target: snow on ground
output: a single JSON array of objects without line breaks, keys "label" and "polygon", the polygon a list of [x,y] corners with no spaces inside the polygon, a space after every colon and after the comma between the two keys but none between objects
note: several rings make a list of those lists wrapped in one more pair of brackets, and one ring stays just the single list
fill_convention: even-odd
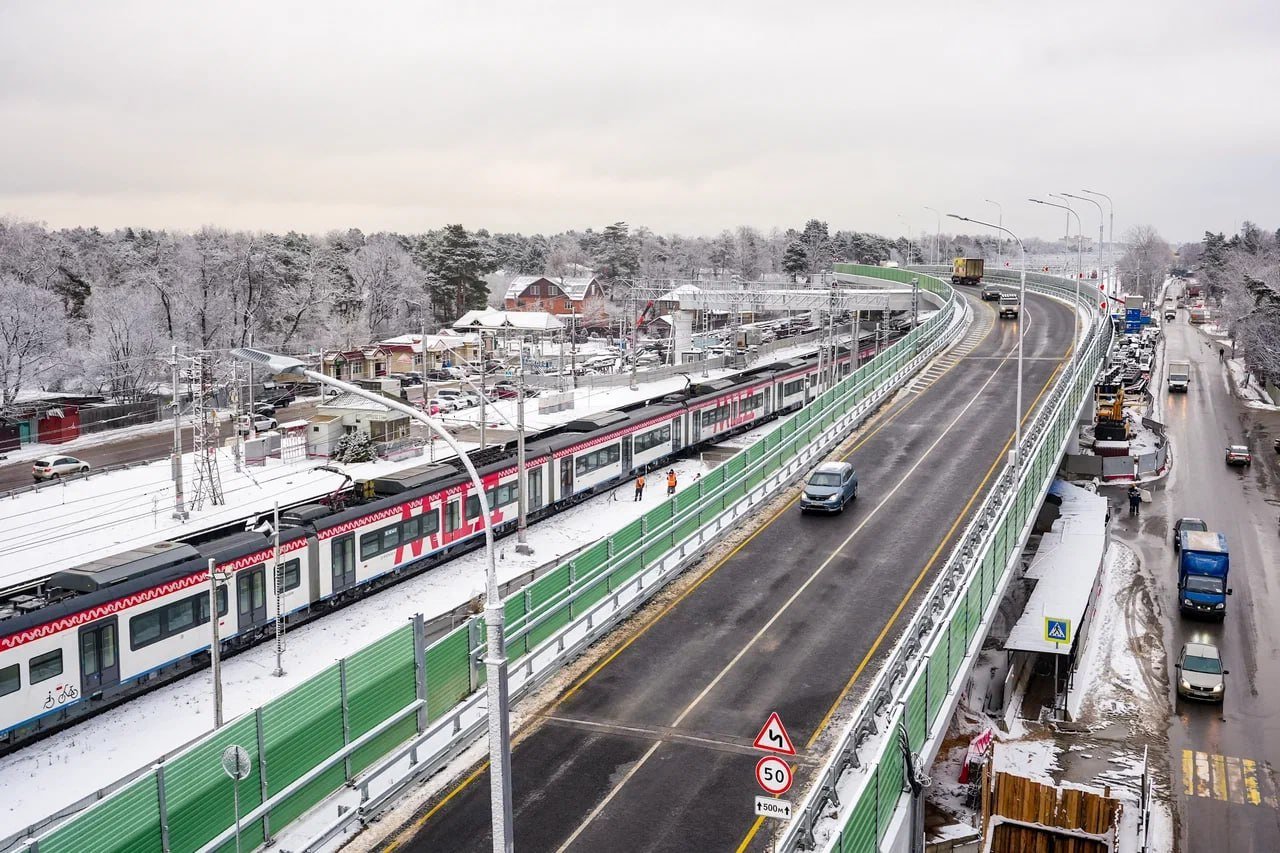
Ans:
[{"label": "snow on ground", "polygon": [[[0,587],[46,576],[52,572],[151,543],[193,535],[202,530],[238,521],[252,514],[271,511],[274,501],[291,504],[318,498],[344,486],[348,478],[339,473],[318,470],[324,461],[306,460],[287,462],[271,458],[262,466],[245,466],[237,473],[230,450],[223,448],[215,453],[225,504],[214,506],[208,500],[185,521],[173,520],[174,495],[168,460],[82,479],[66,480],[0,501],[0,527],[5,533],[0,550]],[[413,457],[396,462],[381,461],[347,465],[331,464],[358,480],[421,464],[425,457]],[[184,480],[188,509],[194,494],[194,454],[184,454]]]},{"label": "snow on ground", "polygon": [[[9,755],[0,766],[0,789],[6,792],[0,804],[0,839],[47,814],[51,814],[198,738],[212,728],[212,689],[209,671],[200,671]],[[275,644],[267,642],[223,661],[224,719],[231,720],[300,684],[326,667],[402,625],[420,611],[427,619],[449,612],[484,593],[485,555],[479,549],[289,632],[284,660],[285,677],[273,677]],[[534,554],[518,555],[515,535],[496,542],[497,571],[503,583],[560,558],[622,527],[666,499],[663,477],[653,476],[642,501],[633,502],[630,482],[528,528],[527,537]],[[682,489],[720,463],[703,457],[680,460],[673,464]],[[779,426],[773,422],[724,442],[721,446],[743,447]]]},{"label": "snow on ground", "polygon": [[[134,437],[172,431],[173,427],[172,419],[137,425],[82,435],[69,441],[57,444],[47,443],[34,443],[22,445],[19,449],[5,453],[2,458],[7,463],[34,460],[50,454],[65,454],[74,455],[74,451],[80,450]],[[187,416],[182,422],[184,427],[189,426],[192,421]]]}]

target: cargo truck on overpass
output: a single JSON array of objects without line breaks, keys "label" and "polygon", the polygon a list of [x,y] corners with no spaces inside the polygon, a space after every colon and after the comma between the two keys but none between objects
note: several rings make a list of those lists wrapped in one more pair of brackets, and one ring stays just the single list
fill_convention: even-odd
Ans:
[{"label": "cargo truck on overpass", "polygon": [[1178,593],[1181,613],[1203,616],[1222,620],[1225,616],[1226,596],[1233,592],[1226,586],[1230,565],[1227,541],[1224,534],[1211,531],[1184,530],[1180,534]]},{"label": "cargo truck on overpass", "polygon": [[1187,392],[1189,387],[1190,373],[1190,363],[1185,361],[1175,361],[1169,363],[1167,386],[1169,392]]},{"label": "cargo truck on overpass", "polygon": [[952,285],[977,285],[981,283],[984,272],[984,260],[980,258],[954,258],[953,263],[953,269],[951,279]]}]

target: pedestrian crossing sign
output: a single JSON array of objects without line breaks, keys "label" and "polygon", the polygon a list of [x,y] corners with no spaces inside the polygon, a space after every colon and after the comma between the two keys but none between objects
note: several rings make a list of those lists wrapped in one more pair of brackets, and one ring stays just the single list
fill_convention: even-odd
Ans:
[{"label": "pedestrian crossing sign", "polygon": [[1071,627],[1070,620],[1051,617],[1045,617],[1044,636],[1046,641],[1062,644],[1068,644],[1071,640]]}]

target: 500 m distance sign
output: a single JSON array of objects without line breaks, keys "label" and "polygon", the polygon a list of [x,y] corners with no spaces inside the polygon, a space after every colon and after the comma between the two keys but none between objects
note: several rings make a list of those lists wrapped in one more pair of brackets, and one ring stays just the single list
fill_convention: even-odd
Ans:
[{"label": "500 m distance sign", "polygon": [[780,796],[789,790],[793,781],[793,775],[790,767],[786,761],[773,754],[760,759],[755,768],[756,781],[765,792],[774,796]]}]

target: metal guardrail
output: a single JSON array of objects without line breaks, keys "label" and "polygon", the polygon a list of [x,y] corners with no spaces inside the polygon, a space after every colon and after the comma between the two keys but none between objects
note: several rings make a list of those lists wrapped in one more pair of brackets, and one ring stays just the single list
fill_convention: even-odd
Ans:
[{"label": "metal guardrail", "polygon": [[[1043,455],[1050,450],[1060,453],[1075,419],[1083,396],[1090,389],[1112,340],[1111,324],[1097,312],[1099,290],[1081,285],[1081,305],[1092,305],[1093,319],[1073,351],[1071,365],[1036,412],[1025,430],[1016,465],[1011,459],[953,547],[950,556],[831,751],[831,755],[783,835],[778,849],[788,852],[818,846],[820,825],[834,808],[837,824],[826,838],[825,849],[874,851],[899,800],[902,769],[896,769],[898,784],[891,803],[881,803],[877,787],[870,807],[864,802],[868,780],[877,780],[880,762],[861,757],[873,746],[900,761],[896,744],[885,745],[877,736],[906,725],[908,703],[918,708],[923,696],[924,713],[912,721],[917,730],[922,723],[927,735],[929,715],[940,711],[942,698],[935,700],[930,682],[937,682],[933,662],[941,660],[947,674],[946,694],[954,693],[951,677],[967,671],[970,642],[981,644],[981,637],[972,638],[977,626],[966,624],[970,637],[964,648],[952,647],[950,632],[957,619],[957,608],[968,608],[972,584],[1000,533],[1003,545],[1009,545],[1007,523],[1015,506],[1029,514],[1018,536],[1023,541],[1034,518],[1029,511],[1031,494],[1040,499],[1058,467],[1045,465]],[[1073,301],[1075,284],[1051,277],[1028,274],[1028,289]],[[1045,444],[1060,431],[1060,446],[1052,449]],[[998,607],[999,597],[989,588],[989,607]],[[938,640],[945,638],[944,654],[939,658]],[[938,715],[935,724],[945,723],[946,715]],[[1017,549],[1010,548],[1010,563],[1017,555]],[[1007,564],[1000,577],[1008,580]]]}]

